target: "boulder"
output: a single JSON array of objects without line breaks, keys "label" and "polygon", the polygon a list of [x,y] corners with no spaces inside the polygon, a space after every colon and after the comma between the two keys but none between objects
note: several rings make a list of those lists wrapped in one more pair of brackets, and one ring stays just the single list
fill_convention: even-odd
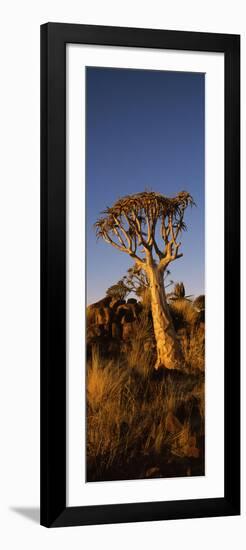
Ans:
[{"label": "boulder", "polygon": [[128,322],[135,320],[137,320],[138,316],[137,305],[137,303],[128,303],[126,304],[125,304],[118,306],[116,311],[116,315],[119,320],[122,320],[123,317],[127,317]]},{"label": "boulder", "polygon": [[135,322],[124,322],[122,326],[122,336],[123,340],[127,340],[127,339],[131,338],[133,331],[135,327]]},{"label": "boulder", "polygon": [[110,308],[114,310],[112,311],[116,311],[118,307],[125,304],[126,302],[125,300],[121,300],[113,298],[111,298],[110,304]]},{"label": "boulder", "polygon": [[111,328],[112,332],[112,338],[117,338],[115,339],[121,338],[121,331],[122,333],[121,325],[117,322],[114,321],[112,324]]},{"label": "boulder", "polygon": [[112,322],[113,318],[113,314],[112,310],[108,307],[104,306],[106,307],[100,307],[96,308],[95,317],[95,323],[99,325],[108,325]]}]

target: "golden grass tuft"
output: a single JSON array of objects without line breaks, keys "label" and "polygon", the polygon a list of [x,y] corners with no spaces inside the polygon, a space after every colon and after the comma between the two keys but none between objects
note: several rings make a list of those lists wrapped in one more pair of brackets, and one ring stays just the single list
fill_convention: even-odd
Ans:
[{"label": "golden grass tuft", "polygon": [[194,372],[197,370],[203,372],[205,371],[205,333],[204,329],[201,325],[200,327],[196,327],[192,330],[190,335],[185,337],[181,339],[181,345],[185,362],[186,367],[189,372]]},{"label": "golden grass tuft", "polygon": [[180,323],[184,325],[191,325],[196,322],[197,317],[197,313],[192,304],[193,303],[184,298],[180,298],[175,300],[171,300],[169,303],[169,308],[172,316]]}]

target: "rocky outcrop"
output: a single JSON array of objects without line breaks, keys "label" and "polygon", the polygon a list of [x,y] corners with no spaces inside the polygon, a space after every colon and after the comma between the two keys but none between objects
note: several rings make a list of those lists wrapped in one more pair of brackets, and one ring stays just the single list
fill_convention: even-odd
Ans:
[{"label": "rocky outcrop", "polygon": [[142,304],[135,299],[128,299],[128,301],[122,300],[118,300],[107,297],[87,307],[87,338],[90,339],[99,335],[107,335],[115,339],[127,339],[130,335],[133,329],[134,324],[138,319],[143,307]]}]

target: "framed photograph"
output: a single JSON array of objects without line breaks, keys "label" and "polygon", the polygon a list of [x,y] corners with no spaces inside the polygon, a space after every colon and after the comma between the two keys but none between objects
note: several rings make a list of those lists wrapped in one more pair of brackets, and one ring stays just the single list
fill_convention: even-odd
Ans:
[{"label": "framed photograph", "polygon": [[41,524],[50,527],[234,515],[240,513],[240,37],[234,35],[49,23],[41,26]]}]

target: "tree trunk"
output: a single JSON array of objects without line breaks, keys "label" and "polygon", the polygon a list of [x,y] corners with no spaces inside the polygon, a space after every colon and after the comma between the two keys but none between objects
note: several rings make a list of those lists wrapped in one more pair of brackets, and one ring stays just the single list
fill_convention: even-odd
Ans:
[{"label": "tree trunk", "polygon": [[180,346],[173,324],[169,311],[166,299],[163,278],[163,274],[158,269],[156,265],[150,265],[148,271],[150,283],[151,305],[153,322],[157,351],[157,359],[155,367],[157,369],[164,367],[168,369],[178,369],[182,368],[183,358]]}]

